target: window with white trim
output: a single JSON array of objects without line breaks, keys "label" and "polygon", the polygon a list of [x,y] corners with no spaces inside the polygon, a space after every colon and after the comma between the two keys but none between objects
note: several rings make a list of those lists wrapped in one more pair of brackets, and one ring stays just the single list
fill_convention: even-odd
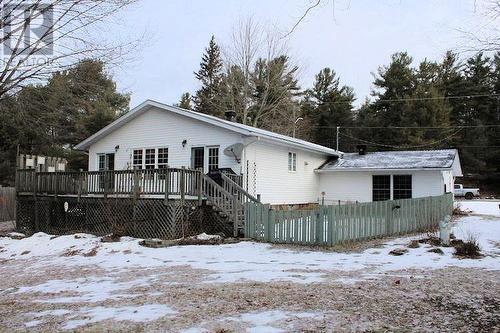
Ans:
[{"label": "window with white trim", "polygon": [[105,170],[105,156],[106,158],[105,154],[99,154],[98,157],[98,170],[100,170],[98,171]]},{"label": "window with white trim", "polygon": [[288,154],[288,171],[295,172],[297,169],[297,158],[296,153],[290,152]]},{"label": "window with white trim", "polygon": [[209,147],[208,150],[208,171],[214,170],[219,168],[219,148],[217,147]]},{"label": "window with white trim", "polygon": [[372,187],[373,185],[372,194],[372,201],[383,201],[391,199],[391,175],[372,175]]},{"label": "window with white trim", "polygon": [[155,149],[153,148],[149,148],[151,149],[145,149],[144,157],[145,155],[144,164],[144,169],[154,169],[155,167]]},{"label": "window with white trim", "polygon": [[158,148],[158,160],[157,165],[158,169],[160,169],[167,168],[168,162],[168,148]]},{"label": "window with white trim", "polygon": [[393,175],[393,198],[394,200],[401,199],[407,199],[412,198],[412,175]]},{"label": "window with white trim", "polygon": [[132,165],[133,169],[157,169],[167,168],[168,162],[168,148],[164,147],[159,148],[148,148],[134,149],[132,155]]},{"label": "window with white trim", "polygon": [[137,149],[133,150],[133,169],[142,169],[143,167],[143,149]]}]

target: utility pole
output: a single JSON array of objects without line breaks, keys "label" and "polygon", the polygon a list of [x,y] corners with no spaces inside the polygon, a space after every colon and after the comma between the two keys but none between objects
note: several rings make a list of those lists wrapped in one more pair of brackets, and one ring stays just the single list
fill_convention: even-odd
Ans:
[{"label": "utility pole", "polygon": [[337,126],[336,129],[336,149],[338,152],[339,148],[339,132],[340,126]]},{"label": "utility pole", "polygon": [[298,121],[303,120],[303,118],[302,117],[298,117],[294,122],[293,127],[293,138],[295,138],[296,134],[296,128]]}]

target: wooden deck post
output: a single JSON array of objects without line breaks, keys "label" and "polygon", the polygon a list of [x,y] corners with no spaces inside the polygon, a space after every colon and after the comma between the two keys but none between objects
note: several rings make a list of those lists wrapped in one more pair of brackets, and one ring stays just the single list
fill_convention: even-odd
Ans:
[{"label": "wooden deck post", "polygon": [[183,166],[180,173],[180,191],[181,205],[184,206],[185,196],[185,183],[186,177],[185,166]]},{"label": "wooden deck post", "polygon": [[78,175],[78,194],[77,192],[78,198],[78,202],[80,202],[82,191],[83,184],[81,183],[83,183],[82,178],[83,174],[81,171]]},{"label": "wooden deck post", "polygon": [[165,180],[164,203],[165,205],[168,204],[170,188],[170,171],[168,165],[167,168],[165,170]]},{"label": "wooden deck post", "polygon": [[198,205],[201,206],[202,202],[203,183],[203,173],[201,169],[197,169],[196,178],[197,176],[197,183],[196,181],[197,187],[198,201]]},{"label": "wooden deck post", "polygon": [[140,193],[139,175],[138,174],[137,169],[134,169],[134,171],[133,178],[134,176],[133,183],[133,198],[136,199],[139,197]]}]

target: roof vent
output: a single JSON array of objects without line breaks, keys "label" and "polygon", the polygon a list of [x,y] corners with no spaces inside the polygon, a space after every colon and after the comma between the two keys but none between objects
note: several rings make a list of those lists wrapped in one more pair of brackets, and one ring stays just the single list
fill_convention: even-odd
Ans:
[{"label": "roof vent", "polygon": [[365,155],[366,153],[367,145],[357,145],[356,147],[358,151],[359,155]]},{"label": "roof vent", "polygon": [[229,110],[225,112],[225,116],[226,120],[233,122],[236,122],[236,112],[232,110]]}]

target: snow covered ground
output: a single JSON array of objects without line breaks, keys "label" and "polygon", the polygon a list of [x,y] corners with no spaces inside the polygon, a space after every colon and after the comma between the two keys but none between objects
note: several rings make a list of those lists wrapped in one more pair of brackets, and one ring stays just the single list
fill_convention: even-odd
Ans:
[{"label": "snow covered ground", "polygon": [[[474,304],[489,302],[499,305],[498,295],[491,300],[484,297],[500,294],[500,215],[497,202],[463,201],[460,208],[473,211],[473,215],[459,218],[453,228],[454,235],[463,239],[473,236],[479,241],[484,257],[480,259],[460,259],[453,256],[453,248],[440,247],[444,254],[430,253],[431,245],[423,244],[400,256],[392,256],[388,254],[393,249],[406,247],[412,239],[419,239],[422,235],[374,242],[373,247],[360,251],[340,252],[313,250],[251,242],[214,246],[180,246],[165,248],[148,248],[140,246],[137,239],[123,238],[119,243],[101,243],[100,238],[85,234],[55,236],[39,233],[21,240],[0,237],[0,315],[0,326],[9,330],[117,330],[136,326],[139,330],[201,332],[226,328],[237,331],[272,332],[335,327],[338,331],[361,323],[358,311],[345,309],[353,297],[366,307],[364,316],[369,316],[371,303],[390,304],[404,300],[408,303],[408,295],[414,294],[415,300],[447,292],[454,296],[453,289],[460,286],[462,296],[470,292],[470,298],[460,300],[462,305],[484,293]],[[396,321],[386,322],[380,312],[379,317],[369,318],[369,325],[359,329],[401,328]],[[486,310],[482,323],[498,320]],[[427,316],[435,310],[430,308],[412,316]],[[442,298],[436,297],[420,307],[428,307]],[[392,290],[395,283],[408,290]],[[401,314],[402,320],[411,313],[407,311]],[[381,309],[373,306],[374,316]],[[434,330],[439,324],[427,323]],[[446,307],[440,303],[439,310]],[[450,284],[456,278],[458,282]]]}]

